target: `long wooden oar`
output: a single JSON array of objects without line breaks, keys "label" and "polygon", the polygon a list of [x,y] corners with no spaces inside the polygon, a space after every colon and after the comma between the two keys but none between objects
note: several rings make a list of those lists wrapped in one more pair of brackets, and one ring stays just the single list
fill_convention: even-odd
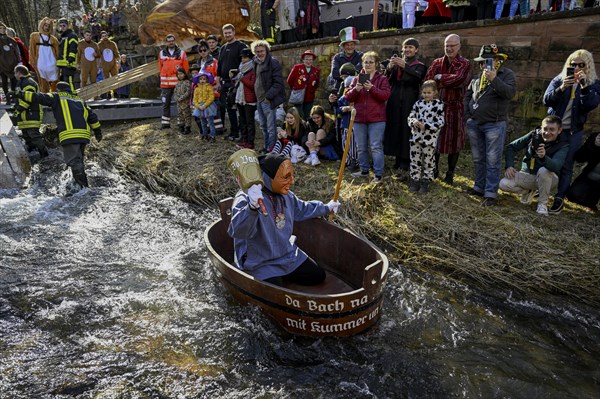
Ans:
[{"label": "long wooden oar", "polygon": [[[341,162],[340,170],[338,176],[335,192],[333,198],[334,202],[338,200],[339,194],[344,173],[345,169],[345,165],[351,143],[354,121],[356,113],[356,109],[354,107],[351,112],[351,116],[347,134],[346,141],[344,148],[343,156]],[[333,221],[335,214],[332,210],[329,216],[329,221]]]}]

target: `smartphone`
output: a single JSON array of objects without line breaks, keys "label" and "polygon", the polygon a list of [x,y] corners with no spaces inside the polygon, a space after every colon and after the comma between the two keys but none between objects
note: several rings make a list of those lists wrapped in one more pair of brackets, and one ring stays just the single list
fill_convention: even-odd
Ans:
[{"label": "smartphone", "polygon": [[360,73],[358,77],[358,83],[363,84],[365,84],[369,79],[370,75],[368,74],[364,74]]},{"label": "smartphone", "polygon": [[492,58],[489,58],[485,59],[485,68],[489,70],[492,70],[493,68],[493,60]]},{"label": "smartphone", "polygon": [[567,74],[566,72],[567,77],[574,77],[575,69],[574,67],[567,67]]}]

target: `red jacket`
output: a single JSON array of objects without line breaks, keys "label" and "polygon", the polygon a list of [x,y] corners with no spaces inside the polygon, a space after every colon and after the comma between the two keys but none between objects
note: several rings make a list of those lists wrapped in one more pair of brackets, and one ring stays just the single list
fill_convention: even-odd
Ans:
[{"label": "red jacket", "polygon": [[368,92],[364,87],[360,92],[355,89],[359,77],[354,77],[349,90],[344,94],[348,101],[353,102],[356,110],[355,123],[365,123],[386,122],[386,102],[390,95],[391,91],[388,80],[383,74],[376,72],[371,82],[374,86]]},{"label": "red jacket", "polygon": [[257,98],[254,90],[254,86],[256,81],[256,75],[254,69],[252,69],[243,76],[240,80],[243,85],[244,94],[244,98],[247,103],[257,103]]},{"label": "red jacket", "polygon": [[187,73],[189,69],[189,65],[186,53],[178,48],[176,48],[172,57],[170,54],[168,48],[166,48],[160,51],[158,60],[160,73],[160,88],[173,88],[177,85],[178,81],[176,73],[179,68],[183,68]]},{"label": "red jacket", "polygon": [[304,102],[310,103],[314,101],[316,91],[320,83],[320,69],[314,66],[312,66],[309,74],[304,64],[295,64],[287,77],[287,83],[292,90],[306,88]]}]

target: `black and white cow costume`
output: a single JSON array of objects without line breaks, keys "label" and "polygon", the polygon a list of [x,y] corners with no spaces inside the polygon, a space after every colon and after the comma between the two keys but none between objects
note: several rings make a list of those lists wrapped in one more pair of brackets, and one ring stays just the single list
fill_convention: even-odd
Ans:
[{"label": "black and white cow costume", "polygon": [[[442,101],[438,99],[434,99],[430,101],[425,101],[421,99],[414,104],[411,112],[408,118],[408,125],[411,129],[412,135],[410,139],[410,178],[414,180],[422,180],[433,181],[434,177],[435,159],[435,154],[439,132],[444,124],[444,105]],[[419,121],[423,122],[425,125],[423,130],[418,129],[414,124]]]}]

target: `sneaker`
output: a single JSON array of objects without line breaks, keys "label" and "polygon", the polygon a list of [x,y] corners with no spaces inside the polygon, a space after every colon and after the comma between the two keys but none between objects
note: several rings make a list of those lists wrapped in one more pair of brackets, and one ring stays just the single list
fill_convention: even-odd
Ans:
[{"label": "sneaker", "polygon": [[559,214],[562,210],[564,206],[564,202],[562,198],[558,197],[555,197],[553,203],[551,207],[548,211],[550,214]]},{"label": "sneaker", "polygon": [[312,165],[312,159],[310,156],[306,158],[304,162],[304,163],[308,165]]},{"label": "sneaker", "polygon": [[209,143],[215,143],[216,141],[215,137],[212,137],[212,136],[208,138]]},{"label": "sneaker", "polygon": [[376,175],[372,180],[371,183],[381,183],[382,181],[382,176],[380,176]]},{"label": "sneaker", "polygon": [[541,215],[546,216],[548,216],[548,209],[546,205],[542,204],[538,204],[536,212]]},{"label": "sneaker", "polygon": [[521,203],[524,204],[528,205],[532,203],[535,192],[534,190],[531,190],[526,193],[522,194],[520,200]]},{"label": "sneaker", "polygon": [[312,158],[311,159],[311,164],[312,166],[316,166],[320,164],[321,164],[321,163],[318,157],[316,156]]},{"label": "sneaker", "polygon": [[161,128],[160,128],[161,130],[170,129],[171,127],[170,125],[162,124],[161,123]]},{"label": "sneaker", "polygon": [[480,197],[484,197],[484,193],[478,191],[473,188],[470,188],[466,191],[468,195],[470,195]]},{"label": "sneaker", "polygon": [[364,178],[369,177],[369,172],[367,171],[358,171],[351,174],[352,177],[360,177]]},{"label": "sneaker", "polygon": [[497,202],[495,198],[488,197],[484,197],[481,203],[481,205],[484,207],[488,207],[497,205]]}]

